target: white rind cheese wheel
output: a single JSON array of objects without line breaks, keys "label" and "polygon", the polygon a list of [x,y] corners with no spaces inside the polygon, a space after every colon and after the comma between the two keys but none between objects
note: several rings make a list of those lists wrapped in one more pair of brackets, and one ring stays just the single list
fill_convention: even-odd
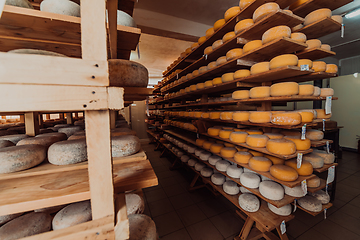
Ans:
[{"label": "white rind cheese wheel", "polygon": [[111,141],[112,149],[112,157],[122,157],[131,155],[137,153],[141,148],[141,144],[139,139],[137,136],[129,135],[126,135],[122,136],[118,136],[112,137]]},{"label": "white rind cheese wheel", "polygon": [[320,156],[314,153],[309,153],[311,154],[307,154],[303,156],[303,159],[311,163],[314,169],[315,168],[320,168],[324,166],[324,158],[323,158]]},{"label": "white rind cheese wheel", "polygon": [[206,152],[202,149],[195,149],[194,154],[199,157],[202,152]]},{"label": "white rind cheese wheel", "polygon": [[73,164],[85,161],[87,160],[87,156],[86,143],[85,139],[80,139],[78,140],[70,140],[57,142],[51,145],[48,150],[48,158],[49,162],[55,165],[64,165]]},{"label": "white rind cheese wheel", "polygon": [[123,11],[119,10],[117,10],[117,25],[127,26],[130,27],[134,27],[136,28],[137,26],[133,18],[127,13]]},{"label": "white rind cheese wheel", "polygon": [[260,206],[260,202],[258,198],[254,195],[249,193],[244,193],[239,196],[239,204],[241,208],[245,211],[250,212],[256,212],[259,210]]},{"label": "white rind cheese wheel", "polygon": [[240,168],[236,165],[229,165],[226,170],[227,175],[233,178],[240,178],[240,177],[243,172],[243,168]]},{"label": "white rind cheese wheel", "polygon": [[271,112],[267,111],[251,111],[249,117],[249,121],[253,123],[269,123],[271,120]]},{"label": "white rind cheese wheel", "polygon": [[252,193],[252,192],[242,186],[240,186],[240,189],[241,193]]},{"label": "white rind cheese wheel", "polygon": [[236,111],[238,112],[234,112],[233,115],[233,121],[248,121],[250,113],[251,112],[243,111]]},{"label": "white rind cheese wheel", "polygon": [[285,189],[285,194],[289,195],[290,196],[295,197],[297,198],[302,197],[306,195],[302,189],[301,185],[296,186],[292,188],[291,188],[287,186],[283,185],[284,191]]},{"label": "white rind cheese wheel", "polygon": [[223,188],[224,192],[230,195],[237,195],[240,191],[240,189],[236,182],[229,180],[231,181],[227,181],[223,184]]},{"label": "white rind cheese wheel", "polygon": [[250,146],[251,147],[256,147],[263,148],[265,147],[267,142],[269,139],[268,137],[264,135],[254,134],[252,135],[248,135],[246,139],[246,144]]},{"label": "white rind cheese wheel", "polygon": [[200,154],[199,158],[204,161],[207,161],[212,154],[209,152],[203,151],[205,152],[200,153]]},{"label": "white rind cheese wheel", "polygon": [[305,18],[304,25],[306,26],[311,24],[317,21],[326,17],[330,17],[329,18],[333,15],[332,14],[331,10],[326,8],[322,8],[314,11],[308,14]]},{"label": "white rind cheese wheel", "polygon": [[314,193],[309,193],[309,194],[317,199],[323,204],[328,204],[330,202],[330,198],[329,194],[322,190],[320,190]]},{"label": "white rind cheese wheel", "polygon": [[268,207],[270,210],[271,211],[276,214],[282,216],[289,216],[292,212],[292,208],[290,204],[288,204],[279,208],[278,208],[273,205],[269,203],[268,202]]},{"label": "white rind cheese wheel", "polygon": [[271,181],[264,181],[259,184],[259,191],[261,195],[268,199],[273,200],[280,200],[284,198],[284,188],[279,184],[275,182]]},{"label": "white rind cheese wheel", "polygon": [[249,94],[250,98],[263,98],[270,97],[270,87],[266,86],[262,86],[260,87],[254,87],[250,89]]},{"label": "white rind cheese wheel", "polygon": [[197,162],[196,160],[192,159],[191,158],[188,162],[188,164],[190,167],[194,167]]},{"label": "white rind cheese wheel", "polygon": [[298,200],[298,204],[305,209],[312,212],[321,212],[322,210],[322,205],[320,201],[314,197],[308,195],[303,197],[299,199]]},{"label": "white rind cheese wheel", "polygon": [[214,155],[210,156],[212,157],[209,157],[208,161],[211,165],[215,166],[218,161],[222,160],[222,158],[218,156]]},{"label": "white rind cheese wheel", "polygon": [[271,160],[265,157],[255,156],[256,157],[252,157],[249,161],[249,163],[248,163],[250,168],[256,171],[263,172],[267,172],[269,171],[272,164]]},{"label": "white rind cheese wheel", "polygon": [[260,20],[264,18],[268,15],[272,13],[276,12],[281,9],[280,8],[278,4],[273,2],[269,2],[271,3],[266,3],[262,5],[255,10],[253,14],[253,18],[254,22],[260,21]]},{"label": "white rind cheese wheel", "polygon": [[254,23],[253,19],[246,19],[239,21],[235,26],[234,30],[235,34],[237,34],[250,27],[254,25]]},{"label": "white rind cheese wheel", "polygon": [[202,176],[206,177],[210,177],[213,173],[213,169],[208,167],[206,167],[202,169],[201,170],[200,172]]},{"label": "white rind cheese wheel", "polygon": [[8,140],[0,140],[0,148],[9,147],[14,146],[16,145],[12,142]]},{"label": "white rind cheese wheel", "polygon": [[196,171],[201,171],[204,167],[205,169],[205,164],[201,163],[197,162],[199,163],[196,163],[194,167]]},{"label": "white rind cheese wheel", "polygon": [[274,97],[283,96],[290,96],[299,94],[299,84],[295,82],[282,82],[284,83],[279,83],[271,85],[270,90],[270,95]]},{"label": "white rind cheese wheel", "polygon": [[271,119],[271,123],[275,125],[279,125],[292,126],[301,124],[302,121],[301,116],[299,113],[295,112],[286,112],[282,113],[273,113]]},{"label": "white rind cheese wheel", "polygon": [[186,155],[181,156],[181,160],[180,158],[181,162],[187,163],[189,161],[190,157]]},{"label": "white rind cheese wheel", "polygon": [[190,153],[195,153],[195,149],[197,148],[193,147],[190,146],[190,148],[189,146],[187,151]]},{"label": "white rind cheese wheel", "polygon": [[334,90],[331,88],[321,88],[321,91],[320,96],[322,97],[333,96],[334,94]]},{"label": "white rind cheese wheel", "polygon": [[[296,55],[292,54],[285,54],[272,58],[274,59],[271,59],[269,67],[271,68],[269,69],[274,69],[283,67],[288,66],[297,66],[298,64],[298,58]],[[275,83],[274,85],[276,85]]]},{"label": "white rind cheese wheel", "polygon": [[315,149],[314,148],[313,153],[323,158],[324,160],[324,164],[330,164],[334,163],[335,159],[335,155],[332,153],[328,153],[325,151]]},{"label": "white rind cheese wheel", "polygon": [[25,138],[28,138],[29,136],[25,134],[14,134],[12,135],[6,135],[0,136],[0,140],[7,140],[13,142],[15,144],[16,144],[21,140]]},{"label": "white rind cheese wheel", "polygon": [[240,177],[240,182],[243,186],[248,188],[255,189],[259,187],[260,181],[261,180],[259,176],[257,174],[249,172],[245,172],[245,168],[244,171],[244,172]]},{"label": "white rind cheese wheel", "polygon": [[125,194],[125,199],[127,211],[127,215],[136,214],[141,214],[144,212],[145,204],[144,200],[140,195],[132,193],[129,193]]},{"label": "white rind cheese wheel", "polygon": [[[61,135],[57,136],[55,135],[51,136],[51,135],[46,136],[42,136],[38,135],[37,137],[24,138],[26,139],[21,140],[16,144],[17,146],[31,144],[36,144],[44,146],[47,148],[54,143],[57,142],[61,141],[66,140],[66,135],[64,134],[65,135],[65,139]],[[77,137],[81,137],[83,136],[79,136]]]},{"label": "white rind cheese wheel", "polygon": [[230,164],[228,161],[224,160],[219,160],[221,161],[217,161],[215,165],[215,166],[217,170],[222,172],[226,172],[227,168],[231,165]]},{"label": "white rind cheese wheel", "polygon": [[253,65],[250,69],[251,76],[252,75],[253,75],[269,71],[270,69],[270,62],[259,62],[261,63],[257,63]]},{"label": "white rind cheese wheel", "polygon": [[[155,222],[148,216],[143,214],[133,214],[128,216],[129,224],[129,239],[147,239],[152,240],[157,239],[157,235]],[[115,239],[118,239],[116,235]]]},{"label": "white rind cheese wheel", "polygon": [[64,127],[59,129],[58,132],[61,132],[66,134],[67,136],[68,137],[69,137],[74,134],[74,133],[82,130],[83,129],[79,126],[71,126],[67,127]]},{"label": "white rind cheese wheel", "polygon": [[306,43],[307,38],[305,34],[303,33],[298,32],[294,33],[291,33],[291,39],[302,43]]},{"label": "white rind cheese wheel", "polygon": [[314,141],[318,141],[323,139],[324,137],[324,133],[321,131],[313,129],[309,129],[306,131],[306,135],[305,135],[307,139]]},{"label": "white rind cheese wheel", "polygon": [[226,177],[225,179],[225,176],[219,173],[214,173],[211,177],[212,184],[213,182],[214,184],[220,186],[218,185],[223,185],[225,181]]},{"label": "white rind cheese wheel", "polygon": [[314,86],[309,84],[305,84],[303,85],[299,85],[299,94],[297,95],[302,96],[312,96],[314,93]]},{"label": "white rind cheese wheel", "polygon": [[263,44],[261,40],[255,40],[251,41],[245,44],[243,48],[243,52],[244,54],[253,50],[260,48]]},{"label": "white rind cheese wheel", "polygon": [[5,3],[5,5],[9,5],[14,6],[25,8],[32,9],[34,9],[30,2],[26,0],[6,0]]},{"label": "white rind cheese wheel", "polygon": [[282,25],[283,26],[278,26],[271,28],[265,32],[262,36],[262,43],[265,44],[279,38],[285,37],[290,38],[291,36],[291,30],[288,26]]},{"label": "white rind cheese wheel", "polygon": [[80,17],[80,5],[74,2],[67,0],[45,0],[41,2],[40,7],[40,11],[48,12],[65,15]]},{"label": "white rind cheese wheel", "polygon": [[2,225],[22,215],[24,213],[14,213],[16,214],[12,214],[0,216],[0,225]]}]

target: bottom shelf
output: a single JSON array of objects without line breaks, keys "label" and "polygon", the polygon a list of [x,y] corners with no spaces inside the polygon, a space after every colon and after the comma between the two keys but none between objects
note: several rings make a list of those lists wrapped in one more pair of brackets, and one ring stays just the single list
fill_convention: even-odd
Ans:
[{"label": "bottom shelf", "polygon": [[324,212],[325,209],[328,209],[334,205],[331,203],[327,203],[329,204],[323,204],[322,206],[322,210],[319,212],[312,212],[308,210],[307,210],[302,207],[298,205],[297,204],[297,208],[298,208],[309,214],[313,216],[316,216],[321,213]]}]

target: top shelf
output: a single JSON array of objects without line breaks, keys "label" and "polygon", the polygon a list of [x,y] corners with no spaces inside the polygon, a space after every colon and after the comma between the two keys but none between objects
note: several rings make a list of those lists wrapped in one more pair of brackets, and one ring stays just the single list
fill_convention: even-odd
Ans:
[{"label": "top shelf", "polygon": [[328,8],[332,10],[334,10],[347,4],[353,1],[354,0],[312,0],[308,1],[303,4],[292,10],[294,14],[295,14],[299,16],[304,17],[311,12],[320,8]]}]

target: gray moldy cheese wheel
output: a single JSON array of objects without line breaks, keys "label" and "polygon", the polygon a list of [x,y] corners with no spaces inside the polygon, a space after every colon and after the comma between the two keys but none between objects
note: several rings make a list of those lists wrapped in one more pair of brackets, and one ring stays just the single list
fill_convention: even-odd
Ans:
[{"label": "gray moldy cheese wheel", "polygon": [[44,146],[47,148],[51,145],[56,142],[62,141],[63,139],[60,135],[56,136],[57,135],[50,136],[52,135],[48,135],[46,136],[42,136],[26,138],[19,141],[16,145],[18,146],[32,144],[36,144]]},{"label": "gray moldy cheese wheel", "polygon": [[0,227],[0,240],[10,240],[17,239],[38,234],[52,230],[51,229],[51,223],[52,217],[46,213],[42,213],[32,212],[14,219]]},{"label": "gray moldy cheese wheel", "polygon": [[120,136],[112,137],[111,141],[112,147],[112,157],[121,157],[131,155],[137,153],[141,148],[141,146],[139,138],[135,136],[131,135],[127,135],[123,136]]},{"label": "gray moldy cheese wheel", "polygon": [[254,195],[250,193],[242,193],[244,194],[240,194],[239,199],[238,199],[240,207],[244,210],[248,212],[256,212],[259,210],[260,206],[260,202],[258,198]]},{"label": "gray moldy cheese wheel", "polygon": [[6,0],[5,3],[6,5],[10,5],[20,7],[32,9],[34,9],[32,5],[31,5],[29,1],[25,0]]},{"label": "gray moldy cheese wheel", "polygon": [[8,130],[1,130],[0,132],[0,136],[11,135],[18,134],[16,131]]},{"label": "gray moldy cheese wheel", "polygon": [[69,137],[75,133],[75,132],[80,131],[82,130],[81,126],[68,126],[70,127],[65,127],[58,129],[58,132],[61,132],[66,134],[67,136],[68,137]]},{"label": "gray moldy cheese wheel", "polygon": [[71,16],[80,17],[80,5],[74,2],[67,0],[45,0],[41,2],[40,6],[40,10],[42,11],[54,13]]},{"label": "gray moldy cheese wheel", "polygon": [[0,173],[8,173],[15,172],[23,170],[28,169],[37,165],[44,161],[46,158],[46,147],[41,145],[31,144],[27,145],[8,147],[0,149]]},{"label": "gray moldy cheese wheel", "polygon": [[22,215],[24,213],[15,213],[17,214],[12,214],[0,216],[0,225],[2,225]]},{"label": "gray moldy cheese wheel", "polygon": [[123,87],[146,87],[148,84],[148,70],[142,65],[133,61],[117,59],[108,60],[109,70],[109,74],[110,86]]},{"label": "gray moldy cheese wheel", "polygon": [[61,205],[59,206],[55,206],[44,208],[42,208],[34,210],[34,212],[45,212],[50,214],[55,213],[64,208],[67,205]]},{"label": "gray moldy cheese wheel", "polygon": [[69,227],[82,223],[92,220],[92,218],[91,205],[89,200],[85,201],[84,201],[71,204],[65,207],[58,212],[55,216],[52,221],[52,224],[53,230],[63,229]]},{"label": "gray moldy cheese wheel", "polygon": [[69,140],[57,142],[51,145],[48,150],[48,158],[49,162],[55,165],[66,165],[78,163],[83,162],[87,160],[87,150],[86,143],[85,139],[79,139],[77,140]]},{"label": "gray moldy cheese wheel", "polygon": [[68,140],[75,140],[82,139],[86,139],[86,136],[84,135],[73,135],[69,137]]},{"label": "gray moldy cheese wheel", "polygon": [[65,133],[54,132],[50,132],[52,133],[45,133],[34,136],[37,137],[53,136],[58,138],[62,140],[66,140],[67,138],[67,137]]},{"label": "gray moldy cheese wheel", "polygon": [[12,142],[8,140],[0,140],[0,148],[8,147],[13,146],[14,146],[16,145]]},{"label": "gray moldy cheese wheel", "polygon": [[67,57],[65,55],[54,52],[44,50],[32,49],[16,49],[14,50],[8,51],[8,53],[26,54],[44,55],[50,56]]},{"label": "gray moldy cheese wheel", "polygon": [[144,200],[140,195],[132,193],[128,193],[130,194],[125,194],[125,198],[127,211],[127,215],[136,214],[140,214],[144,212],[145,205]]},{"label": "gray moldy cheese wheel", "polygon": [[118,136],[129,135],[133,135],[135,136],[136,134],[137,133],[129,128],[116,128],[111,130],[111,136]]},{"label": "gray moldy cheese wheel", "polygon": [[13,142],[15,144],[16,144],[21,140],[25,138],[28,138],[29,136],[25,134],[15,134],[13,135],[8,135],[0,136],[0,140],[7,140]]},{"label": "gray moldy cheese wheel", "polygon": [[312,212],[321,212],[322,208],[322,204],[321,201],[316,198],[312,196],[307,195],[299,199],[298,200],[298,204],[305,209]]},{"label": "gray moldy cheese wheel", "polygon": [[49,129],[40,129],[39,132],[40,134],[49,133],[55,132],[53,130]]},{"label": "gray moldy cheese wheel", "polygon": [[156,226],[154,222],[151,218],[146,215],[142,214],[133,214],[128,216],[129,224],[129,229],[130,235],[129,240],[155,240],[157,239]]}]

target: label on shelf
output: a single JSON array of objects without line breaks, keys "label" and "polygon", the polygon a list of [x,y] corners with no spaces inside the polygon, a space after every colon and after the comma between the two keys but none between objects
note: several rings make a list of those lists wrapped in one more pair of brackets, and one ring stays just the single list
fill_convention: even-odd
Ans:
[{"label": "label on shelf", "polygon": [[307,184],[306,179],[301,182],[301,187],[305,196],[307,193]]},{"label": "label on shelf", "polygon": [[177,72],[176,78],[178,81],[179,77],[179,76]]},{"label": "label on shelf", "polygon": [[199,133],[197,133],[197,138],[201,138],[199,136]]},{"label": "label on shelf", "polygon": [[341,28],[341,38],[344,38],[344,31],[345,27],[344,29],[344,23],[342,23]]},{"label": "label on shelf", "polygon": [[330,114],[331,113],[332,103],[332,96],[328,96],[327,98],[326,96],[325,108],[325,112],[326,114]]},{"label": "label on shelf", "polygon": [[308,64],[304,65],[301,65],[300,68],[301,71],[309,71],[310,69]]},{"label": "label on shelf", "polygon": [[323,119],[322,118],[323,127],[323,131],[325,131],[325,121],[327,120]]},{"label": "label on shelf", "polygon": [[325,207],[324,212],[324,219],[328,218],[327,217],[327,209]]},{"label": "label on shelf", "polygon": [[330,153],[330,146],[329,141],[326,141],[326,149],[327,153]]},{"label": "label on shelf", "polygon": [[325,192],[328,194],[328,184],[326,184]]},{"label": "label on shelf", "polygon": [[286,227],[285,220],[283,220],[280,225],[281,235],[282,233],[282,235],[286,233]]},{"label": "label on shelf", "polygon": [[205,59],[206,61],[207,59],[208,55],[206,54],[204,55]]},{"label": "label on shelf", "polygon": [[301,136],[301,140],[305,140],[306,138],[306,124],[304,124],[302,128]]},{"label": "label on shelf", "polygon": [[302,164],[303,153],[298,153],[297,158],[297,168],[300,168]]},{"label": "label on shelf", "polygon": [[332,183],[334,181],[335,175],[335,166],[333,166],[329,168],[328,169],[327,184]]},{"label": "label on shelf", "polygon": [[297,199],[294,199],[294,205],[293,214],[297,209]]}]

